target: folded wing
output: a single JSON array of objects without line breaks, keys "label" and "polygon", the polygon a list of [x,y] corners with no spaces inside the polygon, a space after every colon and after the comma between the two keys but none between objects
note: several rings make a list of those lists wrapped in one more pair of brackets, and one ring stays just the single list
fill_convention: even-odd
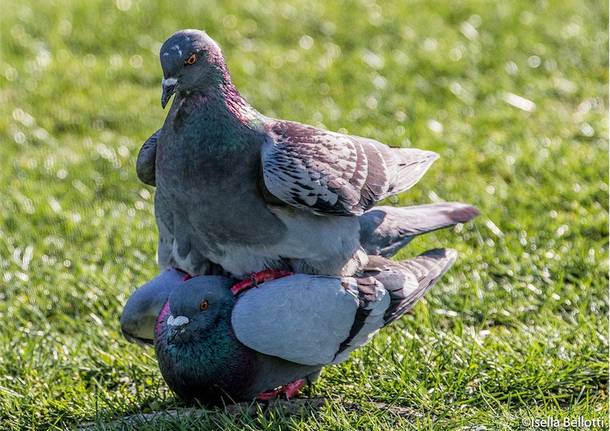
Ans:
[{"label": "folded wing", "polygon": [[264,283],[257,288],[246,291],[237,301],[232,314],[232,325],[236,336],[243,344],[256,351],[304,365],[321,365],[340,362],[346,359],[353,350],[367,343],[380,328],[395,320],[411,308],[454,262],[456,254],[453,250],[433,250],[408,261],[395,262],[379,257],[375,258],[376,267],[368,269],[361,277],[332,277],[298,274]]},{"label": "folded wing", "polygon": [[438,156],[433,152],[410,148],[394,149],[370,139],[331,132],[294,122],[272,120],[267,126],[267,139],[262,150],[262,167],[264,184],[270,194],[289,205],[321,214],[348,215],[360,215],[380,200],[408,189],[417,183]]},{"label": "folded wing", "polygon": [[136,162],[136,172],[139,179],[144,183],[152,186],[156,186],[156,155],[157,143],[161,130],[158,130],[146,140],[139,151]]}]

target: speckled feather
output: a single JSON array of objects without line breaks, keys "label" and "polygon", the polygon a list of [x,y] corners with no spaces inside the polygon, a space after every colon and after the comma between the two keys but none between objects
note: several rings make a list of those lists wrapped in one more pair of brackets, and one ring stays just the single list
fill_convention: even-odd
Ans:
[{"label": "speckled feather", "polygon": [[350,215],[359,215],[384,198],[407,189],[417,182],[437,157],[436,153],[414,149],[393,149],[370,139],[336,133],[290,121],[272,120],[265,125],[269,137],[261,152],[265,184],[272,194],[293,206],[321,214]]}]

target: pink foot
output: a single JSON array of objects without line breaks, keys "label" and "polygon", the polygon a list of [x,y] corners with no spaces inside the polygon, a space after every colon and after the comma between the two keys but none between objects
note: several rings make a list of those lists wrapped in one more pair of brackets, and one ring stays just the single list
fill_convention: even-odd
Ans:
[{"label": "pink foot", "polygon": [[286,399],[289,399],[295,397],[305,385],[306,381],[304,379],[300,379],[286,385],[285,385],[283,393],[285,395]]},{"label": "pink foot", "polygon": [[257,272],[251,275],[249,279],[244,280],[237,283],[231,287],[231,292],[235,295],[237,295],[244,291],[248,289],[256,286],[261,283],[272,280],[284,277],[293,274],[289,271],[269,269],[263,271]]},{"label": "pink foot", "polygon": [[268,401],[278,397],[284,395],[286,399],[290,399],[296,396],[305,384],[306,383],[304,379],[300,379],[290,383],[282,386],[277,389],[260,393],[257,397],[258,400]]}]

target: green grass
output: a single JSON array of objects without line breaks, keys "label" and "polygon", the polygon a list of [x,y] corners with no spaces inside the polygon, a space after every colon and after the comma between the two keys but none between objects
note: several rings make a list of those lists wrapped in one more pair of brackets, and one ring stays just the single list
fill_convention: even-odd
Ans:
[{"label": "green grass", "polygon": [[[280,408],[249,415],[213,411],[197,419],[160,420],[149,428],[186,429],[195,424],[218,429],[518,429],[523,417],[604,418],[608,408],[608,263],[608,11],[605,2],[576,0],[552,1],[378,1],[332,2],[300,0],[274,7],[263,1],[158,2],[131,0],[105,1],[4,0],[0,21],[0,429],[65,429],[87,421],[107,422],[125,415],[180,406],[159,375],[152,352],[127,343],[119,332],[118,315],[131,290],[156,274],[152,189],[137,182],[133,163],[141,142],[162,124],[164,113],[159,106],[161,74],[157,56],[160,43],[175,29],[204,28],[222,45],[238,88],[262,113],[372,137],[393,146],[410,145],[439,152],[442,156],[418,186],[394,202],[404,204],[454,199],[478,205],[483,215],[469,225],[423,237],[400,255],[405,257],[436,246],[450,246],[461,252],[456,266],[411,314],[382,332],[347,363],[327,369],[307,396],[326,398],[322,406],[290,414]],[[506,102],[511,93],[535,102],[535,109],[521,110]],[[408,408],[416,414],[402,415],[374,403]]]}]

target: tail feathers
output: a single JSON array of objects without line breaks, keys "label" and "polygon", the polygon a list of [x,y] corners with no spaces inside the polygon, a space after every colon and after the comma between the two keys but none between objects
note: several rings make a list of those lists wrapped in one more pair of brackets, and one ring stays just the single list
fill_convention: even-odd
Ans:
[{"label": "tail feathers", "polygon": [[458,223],[464,223],[479,215],[479,211],[473,206],[457,202],[444,202],[439,203],[407,207],[400,207],[380,206],[368,211],[360,217],[361,235],[361,243],[367,254],[391,257],[410,242],[415,236],[452,226]]},{"label": "tail feathers", "polygon": [[426,289],[435,283],[453,264],[457,258],[457,251],[450,249],[433,249],[422,254],[413,259],[397,262],[400,266],[410,271],[416,277],[419,287]]},{"label": "tail feathers", "polygon": [[457,257],[457,251],[450,249],[432,249],[412,259],[399,262],[387,261],[384,269],[373,276],[383,284],[390,294],[390,305],[385,312],[384,319],[385,325],[390,324],[411,309],[417,301],[421,299],[424,295],[447,271],[453,264]]},{"label": "tail feathers", "polygon": [[387,195],[388,196],[403,192],[415,185],[424,175],[430,167],[439,157],[437,153],[430,151],[422,150],[414,148],[405,148],[401,149],[391,149],[395,157],[394,174]]}]

